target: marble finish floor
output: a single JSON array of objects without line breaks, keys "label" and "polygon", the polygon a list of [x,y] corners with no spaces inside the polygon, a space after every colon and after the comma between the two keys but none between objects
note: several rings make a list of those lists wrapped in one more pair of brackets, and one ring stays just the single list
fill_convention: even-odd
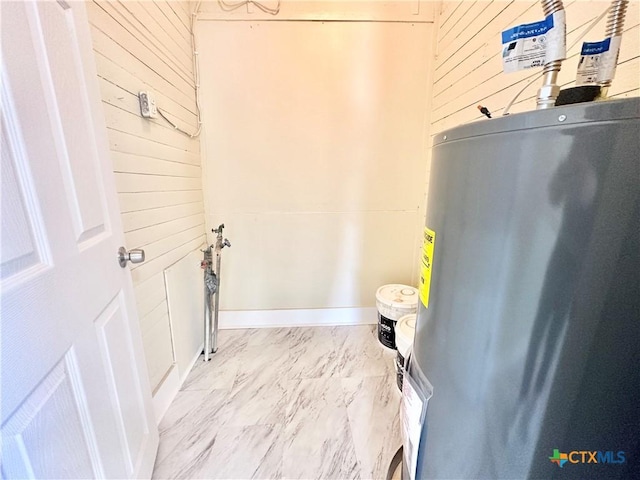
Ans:
[{"label": "marble finish floor", "polygon": [[392,456],[401,443],[399,417],[400,394],[395,384],[394,352],[383,347],[377,340],[375,325],[335,327],[308,327],[220,331],[218,351],[207,364],[199,359],[160,424],[160,443],[153,478],[217,479],[384,479]]}]

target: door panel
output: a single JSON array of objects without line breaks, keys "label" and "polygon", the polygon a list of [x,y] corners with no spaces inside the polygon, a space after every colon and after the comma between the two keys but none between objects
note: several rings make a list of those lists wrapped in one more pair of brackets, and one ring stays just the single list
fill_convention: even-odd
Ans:
[{"label": "door panel", "polygon": [[129,474],[133,473],[134,461],[138,456],[144,444],[144,439],[148,432],[148,424],[138,421],[145,418],[138,377],[139,373],[135,368],[135,360],[131,339],[127,332],[126,324],[128,320],[125,306],[122,300],[122,294],[119,294],[99,317],[95,323],[99,341],[99,347],[109,385],[109,396],[114,408],[118,412],[116,420],[119,435],[123,448],[124,455]]},{"label": "door panel", "polygon": [[2,5],[2,276],[2,473],[3,477],[50,478],[137,478],[151,475],[158,439],[129,269],[120,268],[115,253],[124,243],[84,4],[59,2],[7,2]]},{"label": "door panel", "polygon": [[38,38],[42,52],[41,61],[46,62],[51,78],[50,102],[55,104],[60,122],[56,122],[59,152],[58,157],[61,164],[67,199],[76,236],[81,243],[105,231],[106,217],[106,207],[100,179],[98,157],[90,118],[90,108],[84,87],[86,80],[83,73],[82,64],[76,38],[76,19],[71,13],[69,4],[54,2],[39,2],[38,7],[38,16],[42,30]]},{"label": "door panel", "polygon": [[[102,476],[102,467],[95,445],[95,434],[88,420],[83,386],[81,382],[75,355],[72,348],[26,399],[3,428],[3,474],[9,478],[89,478]],[[72,462],[67,463],[51,461],[57,458],[73,458]],[[55,436],[55,443],[49,440]]]},{"label": "door panel", "polygon": [[[49,256],[47,247],[43,237],[44,228],[39,208],[37,204],[31,176],[22,157],[24,154],[15,133],[4,121],[2,125],[1,176],[2,180],[1,199],[1,223],[2,247],[0,251],[0,273],[3,286],[13,282],[17,282],[19,276],[26,280],[38,270],[43,267]],[[3,94],[2,102],[5,106],[9,100]]]}]

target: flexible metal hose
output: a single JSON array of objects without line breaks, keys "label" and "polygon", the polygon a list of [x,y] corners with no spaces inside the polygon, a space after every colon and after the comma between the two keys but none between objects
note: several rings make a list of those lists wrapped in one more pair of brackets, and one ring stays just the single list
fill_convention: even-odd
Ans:
[{"label": "flexible metal hose", "polygon": [[[605,38],[612,38],[617,36],[621,36],[623,31],[626,12],[628,5],[628,0],[614,0],[612,2],[607,20]],[[612,80],[606,80],[599,83],[602,88],[601,96],[606,98],[606,93],[612,82]]]},{"label": "flexible metal hose", "polygon": [[545,17],[560,10],[563,10],[563,4],[561,0],[542,0],[542,6]]},{"label": "flexible metal hose", "polygon": [[623,31],[625,16],[629,1],[627,0],[614,0],[610,8],[606,26],[606,37],[612,37],[621,35]]},{"label": "flexible metal hose", "polygon": [[[541,109],[553,107],[556,99],[559,92],[559,88],[557,84],[557,78],[562,65],[562,61],[556,60],[545,64],[543,70],[543,87],[538,91],[537,104],[537,108]],[[564,9],[562,0],[542,0],[542,6],[545,17]]]}]

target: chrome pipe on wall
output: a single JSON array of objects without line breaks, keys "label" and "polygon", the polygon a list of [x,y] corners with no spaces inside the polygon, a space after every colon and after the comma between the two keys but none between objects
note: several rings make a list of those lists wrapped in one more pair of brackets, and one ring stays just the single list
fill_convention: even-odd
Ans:
[{"label": "chrome pipe on wall", "polygon": [[218,288],[218,280],[216,274],[212,268],[212,250],[213,246],[210,245],[203,251],[204,257],[201,263],[201,267],[204,271],[204,362],[209,361],[212,350],[212,298]]},{"label": "chrome pipe on wall", "polygon": [[[225,247],[230,247],[231,245],[228,239],[223,238],[222,234],[224,227],[223,223],[216,229],[212,229],[212,232],[217,234],[215,245],[210,245],[204,251],[204,258],[200,265],[205,270],[204,277],[204,361],[209,361],[211,353],[215,353],[218,348],[218,329],[219,299],[221,276],[221,250]],[[213,270],[212,259],[214,249],[216,254],[216,262],[215,271]]]},{"label": "chrome pipe on wall", "polygon": [[222,240],[222,229],[223,225],[221,225],[215,248],[216,254],[216,271],[218,283],[214,296],[215,300],[214,306],[212,338],[211,344],[213,353],[217,352],[218,344],[218,326],[219,304],[220,293],[221,267],[221,250],[226,246],[230,247],[231,245],[228,239]]}]

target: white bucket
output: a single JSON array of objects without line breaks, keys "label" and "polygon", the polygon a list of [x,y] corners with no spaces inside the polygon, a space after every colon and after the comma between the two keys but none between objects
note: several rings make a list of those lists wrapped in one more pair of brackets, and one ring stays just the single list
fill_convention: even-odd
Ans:
[{"label": "white bucket", "polygon": [[405,361],[412,347],[413,341],[415,335],[416,319],[416,314],[410,314],[404,316],[398,320],[395,329],[395,336],[397,348],[396,367],[398,389],[402,390],[402,385],[405,366]]},{"label": "white bucket", "polygon": [[376,293],[376,304],[378,311],[378,340],[385,346],[394,349],[396,348],[395,333],[395,326],[397,321],[402,317],[409,314],[415,314],[417,310],[419,294],[416,288],[410,286],[399,284],[389,284],[379,288]]}]

